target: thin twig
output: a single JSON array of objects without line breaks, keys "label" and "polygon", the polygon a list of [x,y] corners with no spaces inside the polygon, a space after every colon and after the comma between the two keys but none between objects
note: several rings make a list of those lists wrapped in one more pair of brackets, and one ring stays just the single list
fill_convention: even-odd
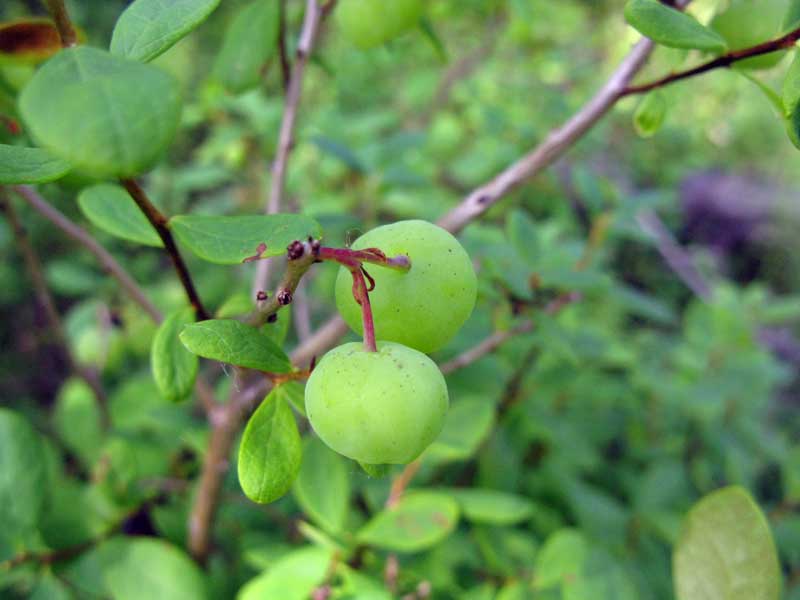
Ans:
[{"label": "thin twig", "polygon": [[295,292],[292,313],[292,320],[296,334],[300,343],[303,343],[312,337],[311,314],[311,305],[307,289],[308,285],[308,277],[300,282]]},{"label": "thin twig", "polygon": [[[459,232],[470,222],[488,210],[509,193],[551,165],[580,139],[614,106],[635,76],[645,64],[654,48],[654,43],[648,39],[642,39],[637,43],[603,86],[581,109],[559,128],[552,130],[540,145],[504,170],[490,181],[471,192],[459,204],[440,219],[438,224],[453,233]],[[680,0],[674,4],[682,10],[690,0]]]},{"label": "thin twig", "polygon": [[121,182],[137,205],[157,232],[172,263],[191,305],[194,309],[198,320],[210,319],[210,315],[206,310],[198,294],[188,269],[178,249],[168,225],[167,219],[151,202],[144,191],[134,179],[125,179]]},{"label": "thin twig", "polygon": [[48,287],[41,262],[13,205],[5,189],[0,187],[0,203],[8,219],[17,246],[22,256],[39,305],[46,315],[51,333],[66,359],[71,371],[85,381],[95,397],[100,412],[103,428],[108,429],[110,422],[108,411],[107,397],[97,372],[88,366],[79,364],[72,352],[59,314],[53,297]]},{"label": "thin twig", "polygon": [[[276,153],[272,166],[272,177],[269,196],[265,209],[266,214],[275,214],[279,212],[283,202],[289,157],[294,144],[294,133],[303,87],[306,65],[313,51],[317,38],[323,14],[323,10],[318,0],[307,0],[303,24],[298,43],[287,90]],[[270,261],[260,261],[257,267],[253,287],[253,295],[265,289],[268,283],[271,265]]]},{"label": "thin twig", "polygon": [[390,488],[390,492],[385,505],[386,509],[391,509],[397,506],[411,481],[421,467],[422,458],[418,459],[406,465],[403,470],[393,481]]},{"label": "thin twig", "polygon": [[157,323],[161,322],[163,317],[160,311],[147,297],[139,286],[109,252],[94,240],[92,236],[47,202],[36,190],[29,186],[20,185],[13,188],[15,192],[33,208],[67,235],[85,248],[96,258],[103,269],[112,277],[117,280],[130,299],[143,308],[148,315]]},{"label": "thin twig", "polygon": [[281,0],[280,5],[280,19],[279,24],[278,47],[281,70],[281,77],[284,93],[288,92],[291,75],[291,66],[288,55],[286,39],[286,0]]},{"label": "thin twig", "polygon": [[[14,191],[34,209],[67,235],[88,250],[97,260],[103,269],[112,277],[116,279],[128,297],[141,307],[157,325],[163,321],[163,315],[159,310],[147,297],[141,288],[108,251],[95,241],[93,237],[51,205],[32,188],[28,186],[14,186]],[[212,390],[202,377],[198,376],[195,391],[208,412],[215,404]]]},{"label": "thin twig", "polygon": [[643,209],[638,212],[636,218],[641,228],[654,239],[658,251],[669,267],[688,288],[697,296],[705,301],[710,301],[712,297],[712,291],[711,286],[705,279],[686,250],[677,242],[667,227],[654,211],[650,209]]},{"label": "thin twig", "polygon": [[509,339],[519,334],[529,332],[533,330],[534,324],[532,320],[525,320],[509,330],[495,332],[490,335],[473,347],[467,350],[448,361],[439,365],[440,370],[446,375],[469,365],[494,351]]},{"label": "thin twig", "polygon": [[55,23],[61,42],[62,47],[66,48],[76,46],[77,44],[77,35],[66,8],[64,0],[46,0],[47,7],[51,14]]},{"label": "thin twig", "polygon": [[800,27],[782,36],[782,37],[747,48],[730,52],[700,65],[686,70],[670,74],[654,81],[644,84],[626,87],[619,92],[619,97],[640,94],[689,78],[720,68],[728,68],[736,63],[750,58],[793,47],[800,38]]}]

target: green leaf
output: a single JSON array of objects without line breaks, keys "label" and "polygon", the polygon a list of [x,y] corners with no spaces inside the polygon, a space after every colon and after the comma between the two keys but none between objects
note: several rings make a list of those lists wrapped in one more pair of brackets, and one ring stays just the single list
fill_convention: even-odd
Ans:
[{"label": "green leaf", "polygon": [[194,322],[194,312],[192,308],[186,308],[170,314],[159,327],[153,340],[151,352],[151,367],[154,379],[163,397],[174,402],[182,400],[190,394],[194,385],[198,368],[198,356],[190,351],[180,342],[179,335],[184,326]]},{"label": "green leaf", "polygon": [[790,0],[789,5],[783,23],[782,30],[786,32],[792,31],[800,25],[800,0]]},{"label": "green leaf", "polygon": [[180,111],[179,85],[171,76],[157,68],[114,56],[101,50],[81,46],[62,50],[40,68],[24,88],[19,99],[20,112],[34,138],[49,151],[90,175],[98,177],[132,177],[149,169],[160,157],[173,138],[178,126]]},{"label": "green leaf", "polygon": [[707,495],[692,508],[687,516],[678,542],[673,553],[673,576],[677,600],[779,600],[781,587],[780,567],[769,526],[762,512],[747,491],[739,487],[728,487]]},{"label": "green leaf", "polygon": [[644,96],[638,105],[634,113],[633,120],[634,126],[639,136],[643,138],[648,138],[653,136],[662,126],[666,116],[667,110],[667,102],[662,90],[654,90]]},{"label": "green leaf", "polygon": [[291,367],[288,357],[272,340],[260,333],[257,329],[235,320],[207,320],[185,326],[179,336],[181,341],[189,351],[205,358],[271,373],[288,373]]},{"label": "green leaf", "polygon": [[246,495],[255,502],[267,504],[283,496],[291,487],[299,471],[302,457],[301,441],[293,414],[287,404],[273,390],[262,403],[250,419],[243,434],[238,457],[238,475],[241,486]]},{"label": "green leaf", "polygon": [[333,550],[310,546],[289,553],[283,556],[272,565],[266,572],[245,584],[236,596],[237,600],[265,600],[269,599],[292,600],[307,600],[315,589],[325,578],[333,558]]},{"label": "green leaf", "polygon": [[26,540],[36,530],[44,505],[46,494],[47,477],[42,442],[40,437],[23,417],[11,410],[0,408],[0,524],[0,555],[7,546],[13,554],[24,549]]},{"label": "green leaf", "polygon": [[624,11],[626,21],[638,31],[655,42],[670,47],[688,49],[696,49],[716,53],[723,53],[727,48],[726,42],[720,35],[704,26],[691,16],[675,9],[667,6],[658,0],[628,0]]},{"label": "green leaf", "polygon": [[53,416],[55,428],[66,447],[76,453],[86,466],[91,466],[97,458],[104,442],[101,415],[97,401],[90,387],[82,380],[73,378],[67,381],[59,392]]},{"label": "green leaf", "polygon": [[305,442],[301,469],[293,487],[294,496],[304,511],[308,515],[327,532],[334,534],[341,532],[345,525],[350,498],[350,484],[347,465],[341,456],[329,449],[319,438],[311,437]]},{"label": "green leaf", "polygon": [[393,551],[404,552],[417,552],[436,545],[448,536],[456,526],[459,514],[458,505],[454,499],[445,494],[425,491],[407,493],[396,506],[384,510],[373,517],[357,534],[357,540],[362,543]]},{"label": "green leaf", "polygon": [[78,197],[79,206],[84,215],[97,227],[117,237],[149,246],[158,247],[163,247],[163,243],[155,230],[130,196],[121,186],[110,184],[99,184],[83,189]]},{"label": "green leaf", "polygon": [[472,488],[452,489],[442,490],[456,499],[466,519],[473,522],[503,526],[511,525],[530,518],[533,512],[533,503],[526,498],[505,492],[486,489]]},{"label": "green leaf", "polygon": [[425,456],[434,460],[447,461],[465,460],[474,454],[491,429],[494,419],[494,406],[485,400],[477,399],[464,399],[452,404],[448,412],[443,429],[436,441],[425,451]]},{"label": "green leaf", "polygon": [[164,52],[200,25],[219,5],[220,0],[171,0],[167,3],[163,0],[136,0],[120,15],[113,32],[109,51],[113,54],[144,62],[148,62]]},{"label": "green leaf", "polygon": [[368,477],[376,479],[381,479],[387,476],[391,470],[391,465],[385,464],[375,464],[359,462],[358,464]]},{"label": "green leaf", "polygon": [[125,544],[123,553],[105,570],[105,581],[110,596],[117,600],[139,600],[143,598],[168,598],[172,600],[200,600],[207,598],[205,578],[195,563],[179,548],[158,539],[141,537],[134,539]]},{"label": "green leaf", "polygon": [[796,147],[800,148],[800,55],[796,55],[785,75],[782,92],[782,101],[788,135],[790,139]]},{"label": "green leaf", "polygon": [[280,20],[280,6],[278,0],[257,0],[240,8],[227,28],[222,47],[216,59],[213,70],[215,77],[232,93],[241,93],[258,85],[262,77],[262,69],[276,49]]},{"label": "green leaf", "polygon": [[246,258],[256,255],[260,243],[266,244],[267,248],[260,256],[269,257],[285,254],[287,245],[296,240],[304,240],[310,236],[317,238],[322,234],[319,224],[312,219],[301,215],[280,214],[275,215],[243,216],[231,216],[183,215],[172,218],[169,223],[171,228],[180,241],[199,257],[210,262],[220,264],[239,264]]},{"label": "green leaf", "polygon": [[0,184],[32,184],[50,182],[58,179],[65,175],[71,168],[69,164],[53,156],[45,150],[37,148],[25,147],[0,144]]},{"label": "green leaf", "polygon": [[562,529],[552,534],[546,541],[537,555],[534,567],[534,579],[533,584],[535,589],[541,590],[560,585],[565,582],[575,580],[581,574],[588,551],[588,545],[584,537],[579,531],[571,529]]},{"label": "green leaf", "polygon": [[67,586],[49,572],[46,572],[37,582],[30,595],[28,600],[72,600],[74,597]]}]

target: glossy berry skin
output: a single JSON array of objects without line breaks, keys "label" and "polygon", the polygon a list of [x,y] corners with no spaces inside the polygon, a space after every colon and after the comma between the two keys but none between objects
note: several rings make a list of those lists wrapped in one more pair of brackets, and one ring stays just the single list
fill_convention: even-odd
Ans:
[{"label": "glossy berry skin", "polygon": [[[458,241],[447,231],[426,221],[410,220],[379,227],[358,238],[352,249],[378,248],[388,256],[409,255],[412,267],[407,273],[373,265],[364,265],[375,281],[375,288],[370,295],[377,339],[397,342],[427,353],[440,349],[454,336],[471,314],[476,300],[477,280],[470,258]],[[352,275],[342,267],[336,281],[336,301],[338,310],[353,330],[362,334],[361,309],[352,296]]]},{"label": "glossy berry skin", "polygon": [[405,464],[417,458],[438,435],[442,429],[449,401],[445,381],[436,364],[427,356],[410,348],[390,342],[378,342],[378,352],[367,352],[361,342],[355,342],[342,345],[328,352],[312,372],[305,389],[305,406],[307,415],[315,432],[330,448],[347,457],[367,464]]},{"label": "glossy berry skin", "polygon": [[366,49],[378,46],[400,35],[416,26],[423,12],[424,0],[340,0],[335,12],[338,24],[344,36],[356,46],[362,49]]}]

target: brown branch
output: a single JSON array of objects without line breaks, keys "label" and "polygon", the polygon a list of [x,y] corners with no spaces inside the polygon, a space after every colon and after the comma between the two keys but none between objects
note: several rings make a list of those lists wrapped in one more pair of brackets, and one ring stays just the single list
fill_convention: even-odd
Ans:
[{"label": "brown branch", "polygon": [[[294,133],[303,86],[306,65],[314,49],[323,15],[323,10],[318,0],[307,0],[303,24],[299,39],[294,62],[292,68],[285,100],[284,109],[276,152],[271,171],[272,177],[269,197],[264,211],[268,214],[274,214],[279,212],[283,203],[289,157],[294,144]],[[267,261],[260,261],[257,267],[253,287],[253,295],[266,288],[269,278],[271,263]]]},{"label": "brown branch", "polygon": [[628,86],[619,92],[619,97],[645,93],[652,90],[720,68],[728,68],[736,63],[750,58],[793,47],[800,38],[800,27],[779,38],[756,45],[751,47],[730,52],[707,62],[687,70],[673,73],[651,82],[633,86]]},{"label": "brown branch", "polygon": [[47,7],[53,18],[60,38],[62,47],[67,48],[76,46],[78,42],[77,35],[66,8],[64,0],[46,0]]},{"label": "brown branch", "polygon": [[281,76],[284,92],[288,92],[291,76],[291,66],[288,55],[286,40],[286,0],[281,0],[280,5],[280,15],[278,41],[278,46],[281,71]]},{"label": "brown branch", "polygon": [[[468,224],[493,206],[509,193],[550,166],[590,130],[617,102],[634,77],[645,64],[655,46],[650,39],[642,39],[637,43],[603,86],[579,111],[560,127],[552,130],[540,145],[504,170],[490,181],[469,193],[460,204],[439,219],[438,224],[453,233],[459,232]],[[684,8],[691,0],[680,0],[674,3],[678,9]]]},{"label": "brown branch", "polygon": [[28,274],[36,296],[37,302],[46,315],[52,335],[60,348],[72,372],[84,380],[92,391],[97,402],[104,428],[108,429],[110,422],[106,393],[102,386],[98,373],[93,369],[87,366],[79,364],[71,351],[65,331],[53,297],[48,287],[41,262],[13,205],[4,188],[0,188],[0,203],[7,217],[18,248],[23,257]]},{"label": "brown branch", "polygon": [[[91,235],[73,222],[52,206],[32,188],[28,186],[15,186],[13,190],[35,210],[52,223],[69,237],[87,249],[97,260],[103,269],[112,277],[117,280],[128,297],[141,307],[156,324],[162,323],[163,315],[158,309],[147,297],[143,291],[133,279],[108,251],[95,241]],[[211,388],[202,378],[198,376],[196,387],[197,394],[207,411],[215,405]]]},{"label": "brown branch", "polygon": [[475,346],[467,350],[450,360],[439,365],[441,372],[446,375],[469,365],[494,351],[509,339],[519,334],[528,332],[533,330],[535,324],[530,320],[526,320],[508,330],[495,332],[480,342]]},{"label": "brown branch", "polygon": [[112,277],[118,281],[123,289],[133,301],[143,308],[154,321],[158,323],[163,319],[161,312],[147,297],[139,286],[109,252],[95,241],[90,234],[74,223],[40,196],[34,189],[28,186],[14,186],[14,191],[34,209],[61,230],[69,237],[84,247],[96,258],[103,269]]},{"label": "brown branch", "polygon": [[393,481],[391,485],[389,495],[385,504],[386,509],[391,509],[397,506],[411,481],[421,467],[422,458],[419,458],[414,461],[406,465],[404,469]]},{"label": "brown branch", "polygon": [[654,211],[649,209],[643,209],[638,213],[636,218],[641,228],[653,238],[659,253],[670,268],[687,287],[697,296],[705,301],[710,301],[712,297],[711,287],[700,272],[689,254],[675,239],[667,227]]},{"label": "brown branch", "polygon": [[168,225],[167,219],[151,202],[144,191],[134,179],[124,179],[120,181],[137,205],[157,232],[172,263],[191,305],[194,309],[198,320],[210,319],[210,315],[206,310],[199,296],[187,267],[178,249]]}]

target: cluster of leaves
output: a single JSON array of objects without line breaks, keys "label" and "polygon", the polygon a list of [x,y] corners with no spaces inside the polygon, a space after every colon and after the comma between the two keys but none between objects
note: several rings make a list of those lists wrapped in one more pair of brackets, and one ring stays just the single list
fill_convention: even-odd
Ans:
[{"label": "cluster of leaves", "polygon": [[[260,330],[234,320],[252,309],[250,256],[278,257],[292,240],[314,236],[344,242],[351,231],[386,219],[438,217],[468,190],[524,152],[598,84],[596,63],[628,45],[618,5],[612,2],[433,2],[420,29],[366,53],[352,47],[331,28],[307,75],[304,117],[288,178],[307,215],[244,216],[259,211],[281,116],[281,84],[277,53],[281,18],[292,32],[302,23],[303,3],[255,0],[218,8],[219,2],[138,0],[125,10],[109,1],[107,17],[87,5],[72,12],[96,45],[110,35],[109,51],[87,46],[57,50],[58,36],[38,35],[43,47],[0,57],[0,111],[25,130],[0,133],[0,184],[52,184],[41,188],[114,250],[167,317],[158,327],[85,257],[69,250],[33,212],[21,211],[47,266],[47,279],[66,312],[65,333],[75,360],[99,370],[110,397],[101,405],[88,384],[59,372],[37,393],[26,357],[3,356],[14,408],[0,412],[0,588],[14,598],[307,598],[320,587],[339,598],[391,598],[393,594],[478,599],[668,598],[695,599],[707,588],[720,597],[778,598],[785,569],[787,598],[799,597],[800,491],[797,411],[775,400],[793,374],[758,341],[761,327],[798,320],[797,297],[777,297],[762,283],[742,288],[716,277],[711,301],[690,297],[666,270],[637,216],[643,207],[674,215],[676,173],[715,164],[702,129],[714,127],[725,98],[741,92],[737,76],[704,90],[710,104],[686,109],[686,122],[668,113],[676,97],[660,91],[620,111],[579,149],[578,157],[597,168],[575,167],[568,187],[549,176],[516,193],[461,237],[480,270],[480,299],[474,315],[455,341],[435,358],[443,364],[498,331],[513,331],[533,320],[533,328],[447,378],[452,404],[444,431],[422,458],[407,492],[394,499],[389,478],[374,478],[325,447],[305,426],[301,382],[276,385],[244,428],[214,526],[215,548],[203,570],[184,551],[211,427],[192,402],[198,371],[214,379],[218,399],[239,383],[216,362],[277,374],[293,372],[286,350],[297,343],[287,308]],[[654,0],[631,0],[624,11],[629,23],[662,45],[652,61],[655,74],[697,58],[686,49],[718,55],[776,37],[796,27],[797,3],[774,0],[776,20],[760,7],[766,28],[744,43],[733,39],[753,22],[725,23],[748,2],[735,2],[707,26]],[[117,180],[148,173],[151,196],[172,216],[168,223],[215,318],[199,323],[159,251],[164,242]],[[766,169],[793,155],[759,97],[749,98],[729,121],[744,141],[754,129],[771,136],[760,149],[729,143],[729,162],[759,157]],[[25,273],[6,264],[0,271],[4,342],[36,329],[24,307]],[[766,94],[796,137],[798,62],[786,70],[782,98],[764,80],[744,72]],[[314,325],[332,312],[335,269],[321,265],[310,273],[306,284]],[[486,35],[479,68],[459,60],[460,42]],[[609,153],[636,173],[621,180],[606,163]],[[648,147],[619,130],[632,116]],[[14,253],[10,227],[0,229],[3,252]],[[543,309],[566,295],[574,300],[556,312]]]}]

